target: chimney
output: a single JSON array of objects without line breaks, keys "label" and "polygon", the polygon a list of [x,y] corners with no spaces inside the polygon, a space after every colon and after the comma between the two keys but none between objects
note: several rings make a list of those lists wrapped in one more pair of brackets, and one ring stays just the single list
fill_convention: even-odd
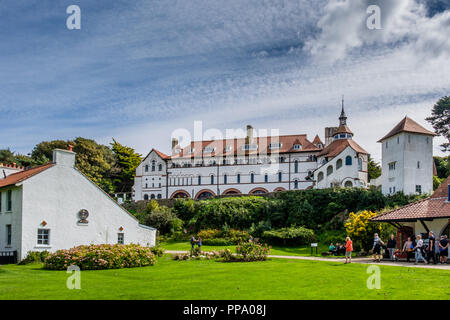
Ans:
[{"label": "chimney", "polygon": [[172,138],[172,150],[174,150],[176,146],[177,146],[179,142],[178,139],[174,138]]},{"label": "chimney", "polygon": [[253,142],[253,127],[251,125],[247,125],[247,130],[246,143],[248,144],[252,144]]},{"label": "chimney", "polygon": [[54,162],[57,166],[61,166],[70,167],[72,168],[75,167],[75,155],[76,155],[72,150],[72,146],[69,146],[68,150],[58,149],[54,149],[53,152],[53,164]]}]

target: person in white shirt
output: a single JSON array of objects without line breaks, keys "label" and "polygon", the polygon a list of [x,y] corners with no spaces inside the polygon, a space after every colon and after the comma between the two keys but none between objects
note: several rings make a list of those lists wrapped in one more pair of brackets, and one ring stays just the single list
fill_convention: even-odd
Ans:
[{"label": "person in white shirt", "polygon": [[415,264],[417,264],[419,260],[422,260],[426,265],[427,263],[427,262],[422,253],[423,245],[423,241],[421,237],[421,235],[417,235],[416,238],[416,246],[412,249],[415,250]]}]

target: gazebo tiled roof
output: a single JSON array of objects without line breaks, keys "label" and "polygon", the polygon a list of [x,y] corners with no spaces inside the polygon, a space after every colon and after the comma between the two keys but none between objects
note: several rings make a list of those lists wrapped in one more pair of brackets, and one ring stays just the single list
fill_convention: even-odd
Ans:
[{"label": "gazebo tiled roof", "polygon": [[448,185],[450,185],[450,175],[439,187],[433,194],[431,197],[415,202],[394,210],[379,215],[371,219],[372,221],[381,222],[402,222],[422,220],[430,220],[438,218],[450,218],[450,203],[448,200]]}]

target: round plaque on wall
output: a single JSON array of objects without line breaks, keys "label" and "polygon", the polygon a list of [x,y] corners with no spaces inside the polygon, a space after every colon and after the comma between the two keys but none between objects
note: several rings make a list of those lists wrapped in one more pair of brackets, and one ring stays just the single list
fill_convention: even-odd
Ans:
[{"label": "round plaque on wall", "polygon": [[79,219],[79,223],[88,223],[88,222],[87,218],[89,217],[89,213],[88,210],[84,209],[83,209],[79,211],[78,215],[80,220]]}]

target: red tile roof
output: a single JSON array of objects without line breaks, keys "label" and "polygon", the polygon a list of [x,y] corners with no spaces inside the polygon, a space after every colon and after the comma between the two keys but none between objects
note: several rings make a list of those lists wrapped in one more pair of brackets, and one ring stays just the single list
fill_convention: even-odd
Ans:
[{"label": "red tile roof", "polygon": [[316,135],[312,143],[317,146],[319,144],[323,145],[322,146],[324,145],[319,136],[320,135]]},{"label": "red tile roof", "polygon": [[377,142],[381,142],[386,139],[402,132],[418,133],[422,134],[435,136],[438,135],[426,129],[422,126],[410,118],[406,116],[403,120],[398,123],[390,132]]},{"label": "red tile roof", "polygon": [[373,221],[383,222],[396,221],[400,222],[405,221],[414,221],[418,219],[450,218],[450,202],[447,201],[448,193],[448,186],[450,183],[450,175],[439,187],[433,194],[431,197],[415,202],[395,210],[381,214],[371,219]]},{"label": "red tile roof", "polygon": [[163,159],[170,159],[170,156],[167,155],[153,148],[152,151],[155,151],[158,155],[159,156]]},{"label": "red tile roof", "polygon": [[[243,146],[246,145],[246,138],[200,141],[194,141],[188,146],[182,149],[180,153],[172,155],[171,158],[191,158],[195,157],[199,158],[204,157],[217,156],[252,155],[259,155],[275,153],[294,153],[310,151],[321,151],[316,146],[307,139],[306,134],[301,135],[291,135],[272,137],[255,137],[250,145],[254,144],[258,145],[258,150],[243,150]],[[270,143],[281,143],[281,147],[278,149],[270,149]],[[204,152],[205,147],[215,148],[214,152]],[[301,150],[294,150],[294,145],[298,144],[302,145]],[[190,148],[194,148],[193,152],[190,152]],[[226,148],[231,147],[231,149]]]},{"label": "red tile roof", "polygon": [[347,125],[341,125],[337,130],[335,133],[335,134],[344,133],[348,133],[353,135],[353,132],[351,131]]},{"label": "red tile roof", "polygon": [[0,188],[16,184],[25,180],[46,170],[54,165],[54,163],[49,163],[44,165],[43,165],[26,170],[16,173],[9,175],[5,178],[0,180]]},{"label": "red tile roof", "polygon": [[350,139],[338,139],[336,140],[335,140],[329,145],[322,150],[317,156],[334,157],[341,153],[345,148],[350,147],[358,153],[367,154],[369,153],[366,151],[354,141]]}]

